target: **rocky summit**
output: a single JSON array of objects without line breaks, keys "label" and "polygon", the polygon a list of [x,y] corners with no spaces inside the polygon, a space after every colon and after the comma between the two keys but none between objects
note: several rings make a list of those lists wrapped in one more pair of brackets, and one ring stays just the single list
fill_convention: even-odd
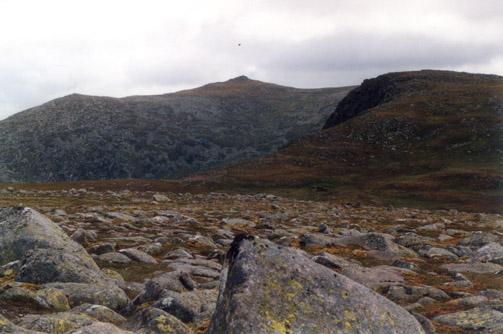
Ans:
[{"label": "rocky summit", "polygon": [[117,98],[90,96],[75,94],[57,99],[14,115],[0,122],[0,182],[34,182],[129,178],[178,178],[198,172],[265,155],[295,139],[320,129],[337,104],[351,88],[299,89],[260,82],[242,76],[225,82],[209,84],[202,87],[171,94]]},{"label": "rocky summit", "polygon": [[157,192],[124,188],[120,190],[69,189],[58,183],[59,189],[49,189],[47,185],[12,187],[0,196],[0,333],[181,333],[185,334],[218,333],[433,333],[466,334],[503,332],[503,217],[499,214],[370,206],[357,203],[294,200],[269,194],[239,195],[216,193]]}]

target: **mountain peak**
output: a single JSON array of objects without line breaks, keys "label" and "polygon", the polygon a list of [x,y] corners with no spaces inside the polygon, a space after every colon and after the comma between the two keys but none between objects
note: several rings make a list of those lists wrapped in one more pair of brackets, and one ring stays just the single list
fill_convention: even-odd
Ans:
[{"label": "mountain peak", "polygon": [[253,81],[247,77],[248,76],[242,75],[240,76],[239,76],[235,78],[228,80],[228,82],[244,82]]}]

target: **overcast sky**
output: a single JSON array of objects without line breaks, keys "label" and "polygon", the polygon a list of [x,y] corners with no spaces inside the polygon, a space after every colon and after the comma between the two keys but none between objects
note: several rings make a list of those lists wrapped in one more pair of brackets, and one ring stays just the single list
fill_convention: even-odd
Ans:
[{"label": "overcast sky", "polygon": [[359,84],[362,80],[392,71],[428,69],[444,69],[503,75],[503,0],[361,0],[215,0],[189,1],[147,0],[137,1],[119,0],[0,0],[0,119],[58,97],[73,93],[121,97],[130,95],[167,93],[244,75],[254,79],[302,88],[331,87]]}]

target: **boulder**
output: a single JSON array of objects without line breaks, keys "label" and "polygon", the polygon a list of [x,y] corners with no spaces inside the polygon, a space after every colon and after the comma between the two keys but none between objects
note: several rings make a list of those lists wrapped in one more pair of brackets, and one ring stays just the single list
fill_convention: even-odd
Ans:
[{"label": "boulder", "polygon": [[129,248],[125,249],[121,249],[118,253],[123,254],[135,261],[146,263],[156,264],[158,263],[156,259],[150,255],[142,251],[132,248]]},{"label": "boulder", "polygon": [[15,321],[15,323],[19,326],[29,330],[38,331],[48,333],[61,333],[73,330],[91,324],[95,321],[94,319],[85,315],[77,314],[66,312],[62,312],[58,313],[54,313],[45,315],[27,315]]},{"label": "boulder", "polygon": [[488,333],[495,332],[503,332],[503,313],[488,307],[484,307],[482,308],[475,308],[465,311],[441,315],[434,318],[433,320],[440,323],[461,328],[479,333],[484,332]]},{"label": "boulder", "polygon": [[66,295],[71,306],[77,306],[86,303],[101,305],[106,306],[114,310],[120,310],[127,306],[129,299],[123,290],[114,285],[104,285],[80,283],[57,283],[49,283],[45,285],[45,287],[54,288],[62,291]]},{"label": "boulder", "polygon": [[218,293],[216,290],[197,290],[195,291],[181,293],[171,292],[163,293],[160,299],[152,306],[159,309],[161,309],[169,313],[176,317],[185,323],[191,322],[206,309],[210,308],[210,304],[215,304],[217,299]]},{"label": "boulder", "polygon": [[78,328],[66,333],[71,334],[135,334],[128,331],[124,331],[114,325],[109,323],[97,322],[93,322],[92,324]]},{"label": "boulder", "polygon": [[83,247],[68,237],[61,228],[31,208],[17,208],[0,209],[0,265],[18,260],[22,260],[22,266],[17,276],[18,281],[40,284],[51,282],[67,282],[108,283],[109,281]]},{"label": "boulder", "polygon": [[175,317],[166,312],[156,308],[149,308],[138,313],[130,319],[128,321],[123,327],[127,329],[133,331],[138,334],[194,334],[188,327]]},{"label": "boulder", "polygon": [[405,310],[387,299],[359,284],[313,261],[301,250],[279,246],[269,241],[255,238],[248,235],[241,235],[236,237],[228,253],[221,279],[219,295],[216,308],[208,330],[207,334],[226,333],[339,333],[383,334],[398,333],[425,333],[416,319]]},{"label": "boulder", "polygon": [[30,330],[27,330],[21,327],[17,326],[7,319],[0,314],[0,333],[5,333],[26,334],[43,334],[43,332],[34,331]]}]

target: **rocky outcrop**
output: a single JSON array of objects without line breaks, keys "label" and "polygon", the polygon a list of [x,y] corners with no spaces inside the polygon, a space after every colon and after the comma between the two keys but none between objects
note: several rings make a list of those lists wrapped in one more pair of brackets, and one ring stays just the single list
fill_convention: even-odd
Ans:
[{"label": "rocky outcrop", "polygon": [[226,266],[222,274],[218,303],[208,331],[209,334],[224,333],[274,333],[278,332],[303,333],[309,332],[314,333],[425,333],[413,316],[403,309],[361,285],[314,262],[301,251],[295,249],[278,246],[266,240],[257,239],[251,236],[239,235],[234,241],[227,255]]}]

